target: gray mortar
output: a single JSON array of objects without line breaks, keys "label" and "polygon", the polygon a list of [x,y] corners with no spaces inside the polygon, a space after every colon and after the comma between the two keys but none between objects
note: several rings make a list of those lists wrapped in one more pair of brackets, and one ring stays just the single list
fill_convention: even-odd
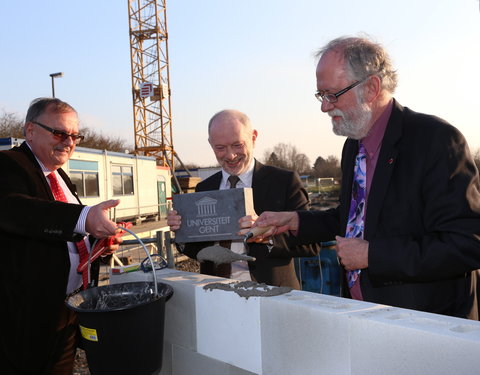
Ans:
[{"label": "gray mortar", "polygon": [[197,257],[197,261],[204,261],[206,260],[214,262],[217,265],[226,263],[230,263],[241,260],[246,261],[255,261],[255,258],[244,254],[238,254],[233,252],[229,249],[218,245],[213,245],[215,246],[210,246],[203,249],[198,252]]},{"label": "gray mortar", "polygon": [[288,293],[294,289],[287,287],[280,287],[268,286],[262,282],[261,284],[251,281],[242,281],[244,282],[222,283],[211,283],[204,286],[203,289],[206,290],[211,291],[215,289],[220,290],[226,291],[233,292],[237,294],[241,297],[245,297],[247,299],[250,297],[266,297],[275,296]]}]

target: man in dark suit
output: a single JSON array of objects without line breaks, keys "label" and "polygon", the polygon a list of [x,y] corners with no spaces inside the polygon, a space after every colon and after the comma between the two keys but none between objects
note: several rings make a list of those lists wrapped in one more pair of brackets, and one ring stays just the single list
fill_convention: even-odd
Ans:
[{"label": "man in dark suit", "polygon": [[[213,116],[209,123],[209,142],[222,169],[223,170],[197,184],[196,191],[204,191],[226,189],[232,187],[229,181],[229,176],[238,176],[236,187],[251,187],[253,191],[254,211],[258,214],[266,210],[277,211],[288,210],[307,209],[308,201],[308,196],[302,185],[297,173],[270,166],[266,166],[254,159],[253,150],[258,133],[251,125],[249,118],[244,114],[235,110],[224,110]],[[216,267],[213,262],[205,261],[201,263],[201,273],[240,280],[250,280],[275,286],[286,286],[299,289],[300,285],[296,276],[292,257],[299,256],[313,256],[319,253],[316,245],[296,246],[291,244],[291,236],[286,234],[271,237],[271,244],[257,243],[249,245],[249,255],[255,257],[256,261],[247,263],[243,261],[220,265]],[[189,243],[185,245],[184,253],[195,259],[200,250],[214,243]],[[174,210],[168,213],[167,222],[173,230],[178,230],[182,219]],[[231,250],[238,253],[245,253],[242,241],[232,241]]]},{"label": "man in dark suit", "polygon": [[436,117],[418,113],[401,106],[392,96],[398,80],[387,53],[380,45],[363,38],[340,38],[332,41],[320,51],[317,69],[317,97],[322,103],[322,111],[330,114],[335,134],[347,136],[342,155],[342,185],[339,208],[325,212],[265,213],[259,217],[255,225],[262,226],[275,225],[277,232],[288,231],[295,233],[300,243],[329,240],[337,235],[337,253],[350,282],[345,291],[347,296],[371,302],[460,317],[477,319],[476,292],[477,274],[476,269],[480,268],[480,188],[479,175],[462,134],[456,128]]},{"label": "man in dark suit", "polygon": [[[65,297],[82,286],[82,275],[78,273],[79,255],[75,242],[80,241],[88,250],[90,246],[82,240],[88,233],[97,238],[104,238],[115,234],[116,225],[106,217],[108,209],[117,205],[119,201],[107,201],[91,207],[81,206],[71,181],[61,167],[69,160],[77,144],[83,137],[78,134],[78,115],[72,107],[58,99],[41,98],[32,102],[26,116],[25,129],[25,142],[20,146],[0,153],[1,180],[0,185],[0,259],[1,264],[0,307],[2,326],[0,333],[0,367],[3,374],[72,374],[76,343],[77,324],[75,314],[65,307]],[[119,245],[113,245],[110,250],[115,250]]]}]

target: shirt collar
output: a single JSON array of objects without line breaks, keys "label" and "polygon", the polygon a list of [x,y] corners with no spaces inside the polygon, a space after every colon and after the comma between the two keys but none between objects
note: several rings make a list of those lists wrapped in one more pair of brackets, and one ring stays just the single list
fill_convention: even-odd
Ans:
[{"label": "shirt collar", "polygon": [[34,156],[41,168],[45,176],[46,176],[51,173],[55,173],[55,171],[52,171],[45,167],[43,163],[39,160],[33,151],[31,147],[28,142],[25,142]]},{"label": "shirt collar", "polygon": [[[254,167],[255,163],[255,159],[252,158],[252,160],[247,170],[238,176],[240,180],[239,182],[244,186],[241,187],[251,187],[252,185]],[[222,180],[221,184],[223,188],[229,188],[230,186],[228,181],[228,177],[231,175],[222,168]]]},{"label": "shirt collar", "polygon": [[361,141],[365,147],[368,156],[371,157],[378,152],[384,136],[385,132],[393,107],[393,100],[392,98],[383,112],[375,122],[367,136],[362,139]]}]

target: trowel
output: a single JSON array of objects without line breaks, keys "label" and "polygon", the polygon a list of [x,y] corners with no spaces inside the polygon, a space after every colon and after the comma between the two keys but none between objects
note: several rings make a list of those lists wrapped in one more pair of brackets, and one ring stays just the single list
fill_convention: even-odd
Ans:
[{"label": "trowel", "polygon": [[245,254],[240,254],[236,253],[229,249],[218,245],[215,245],[204,248],[198,252],[197,257],[197,261],[211,261],[215,263],[215,265],[230,263],[237,261],[255,261],[256,258],[249,256]]},{"label": "trowel", "polygon": [[247,254],[238,254],[227,248],[217,245],[210,246],[203,249],[198,252],[197,257],[197,261],[206,261],[206,260],[214,262],[216,265],[235,262],[236,261],[255,261],[256,258],[248,255],[249,249],[247,240],[251,238],[259,235],[266,232],[272,227],[256,227],[250,229],[244,236],[243,243]]}]

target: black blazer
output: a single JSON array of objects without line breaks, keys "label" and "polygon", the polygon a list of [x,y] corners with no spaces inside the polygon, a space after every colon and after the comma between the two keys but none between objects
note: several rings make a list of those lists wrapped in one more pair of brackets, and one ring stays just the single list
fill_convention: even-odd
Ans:
[{"label": "black blazer", "polygon": [[[455,316],[477,318],[475,301],[477,274],[474,270],[480,268],[480,184],[478,172],[470,155],[465,139],[457,129],[439,118],[414,112],[395,102],[384,136],[368,199],[364,237],[369,243],[369,267],[361,272],[361,291],[366,301]],[[302,241],[323,241],[331,239],[335,233],[344,237],[348,216],[355,158],[358,151],[358,142],[347,138],[342,153],[342,173],[343,177],[339,208],[325,212],[301,212],[300,217],[300,229],[298,234]]]},{"label": "black blazer", "polygon": [[[25,143],[18,147],[0,153],[0,255],[1,268],[0,277],[0,316],[3,323],[0,332],[0,357],[5,357],[19,368],[27,370],[37,370],[44,366],[49,357],[53,343],[56,339],[55,330],[64,303],[70,266],[66,241],[77,241],[82,237],[73,232],[83,206],[63,203],[55,201],[44,175],[34,156]],[[74,189],[68,177],[60,168],[58,171],[73,193]]]},{"label": "black blazer", "polygon": [[[296,276],[292,257],[310,256],[318,255],[319,248],[315,245],[297,246],[297,239],[287,234],[274,236],[274,245],[269,253],[267,245],[250,243],[249,248],[249,254],[255,257],[257,261],[248,263],[252,280],[274,286],[287,286],[297,289],[301,288]],[[266,166],[255,160],[252,184],[254,205],[255,211],[258,215],[265,211],[287,211],[307,209],[308,205],[308,196],[297,173],[290,171],[270,166]],[[196,191],[218,190],[222,179],[222,173],[218,172],[197,185]],[[206,246],[211,246],[213,242],[185,243],[184,253],[195,259],[198,252]],[[229,278],[229,274],[223,273],[210,262],[201,262],[201,273]]]}]

